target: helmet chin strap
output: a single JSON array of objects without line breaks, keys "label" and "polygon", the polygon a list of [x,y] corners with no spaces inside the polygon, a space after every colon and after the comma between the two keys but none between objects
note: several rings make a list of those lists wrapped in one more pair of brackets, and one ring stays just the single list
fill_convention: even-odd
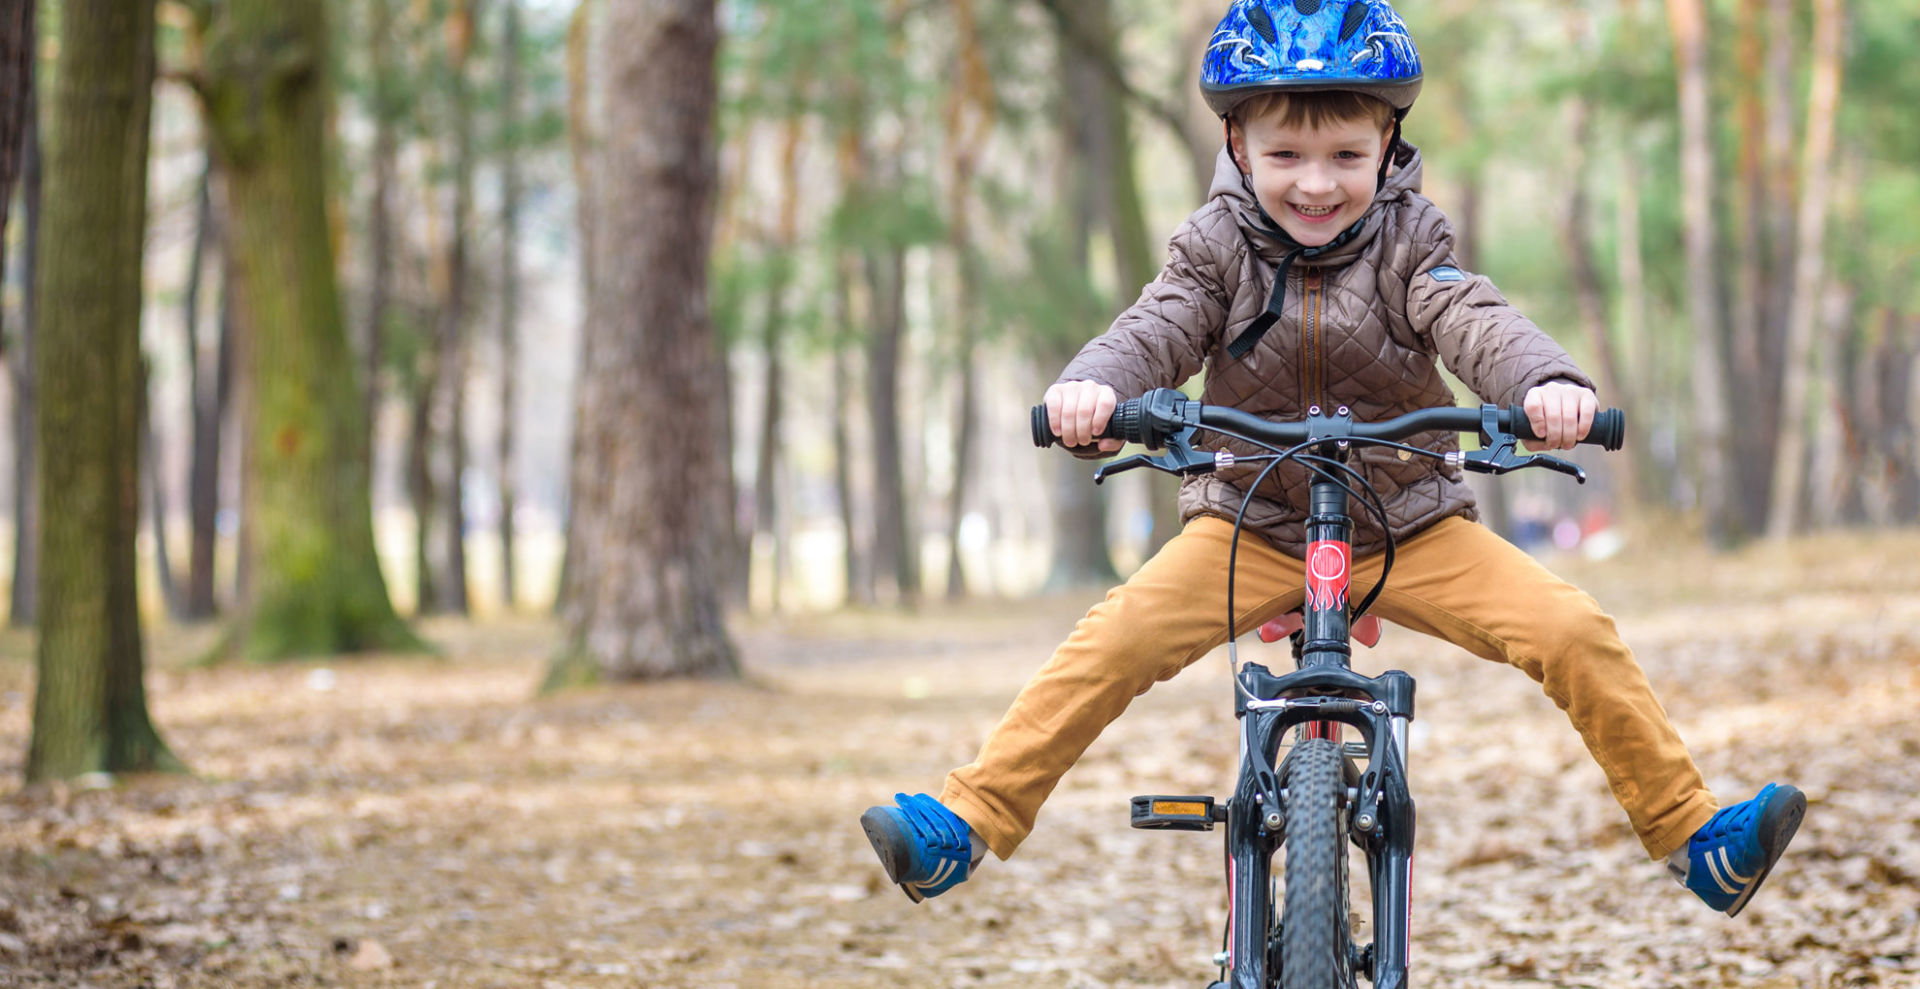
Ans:
[{"label": "helmet chin strap", "polygon": [[1253,349],[1269,329],[1279,321],[1284,310],[1286,284],[1295,259],[1318,257],[1333,251],[1352,241],[1363,229],[1367,221],[1365,213],[1351,225],[1325,244],[1313,247],[1303,246],[1276,223],[1255,197],[1256,210],[1266,233],[1289,249],[1278,264],[1266,307],[1228,346],[1228,355],[1237,360],[1243,358]]},{"label": "helmet chin strap", "polygon": [[[1265,233],[1277,240],[1288,251],[1278,264],[1266,308],[1228,346],[1228,355],[1237,360],[1244,358],[1254,348],[1269,329],[1278,322],[1283,313],[1287,280],[1296,258],[1318,258],[1352,241],[1364,228],[1370,209],[1351,225],[1325,244],[1313,247],[1303,246],[1282,228],[1265,209],[1251,185],[1251,176],[1243,169],[1241,173],[1243,186],[1254,203]],[[1399,149],[1401,140],[1401,114],[1397,112],[1376,181],[1376,194],[1384,187],[1388,170]],[[1240,163],[1232,145],[1231,121],[1223,116],[1229,150],[1238,168]]]}]

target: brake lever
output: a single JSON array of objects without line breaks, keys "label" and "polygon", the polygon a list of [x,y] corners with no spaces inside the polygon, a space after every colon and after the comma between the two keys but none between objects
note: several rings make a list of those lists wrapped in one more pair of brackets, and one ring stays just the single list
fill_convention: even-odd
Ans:
[{"label": "brake lever", "polygon": [[1498,475],[1534,466],[1552,470],[1574,477],[1578,483],[1585,484],[1587,479],[1584,469],[1569,461],[1546,454],[1518,455],[1516,448],[1519,439],[1512,434],[1499,428],[1497,418],[1498,406],[1482,406],[1482,448],[1469,454],[1449,454],[1448,459],[1471,471]]},{"label": "brake lever", "polygon": [[1518,440],[1510,434],[1497,432],[1485,437],[1487,444],[1475,452],[1462,454],[1458,452],[1448,454],[1448,460],[1470,471],[1498,475],[1530,467],[1540,467],[1569,475],[1582,484],[1586,483],[1587,477],[1583,467],[1566,460],[1546,454],[1520,455],[1514,450]]},{"label": "brake lever", "polygon": [[1102,483],[1107,476],[1142,467],[1147,467],[1176,475],[1195,474],[1211,472],[1218,464],[1215,456],[1194,450],[1192,444],[1195,427],[1187,426],[1168,436],[1164,445],[1165,454],[1159,457],[1137,454],[1101,465],[1094,473],[1095,484]]}]

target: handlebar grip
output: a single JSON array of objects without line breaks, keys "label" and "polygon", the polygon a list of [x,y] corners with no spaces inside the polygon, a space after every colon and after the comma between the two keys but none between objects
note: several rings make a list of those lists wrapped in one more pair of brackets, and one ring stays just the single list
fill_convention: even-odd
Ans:
[{"label": "handlebar grip", "polygon": [[[1617,408],[1610,408],[1598,412],[1586,437],[1580,443],[1601,446],[1608,451],[1620,450],[1625,440],[1624,411]],[[1533,428],[1529,418],[1521,405],[1509,406],[1511,430],[1516,437],[1525,440],[1537,440],[1541,438]]]},{"label": "handlebar grip", "polygon": [[[1137,443],[1140,439],[1140,399],[1131,399],[1119,403],[1110,417],[1105,429],[1097,435],[1096,439],[1115,438]],[[1061,438],[1052,431],[1046,405],[1033,406],[1030,414],[1033,441],[1036,447],[1045,448],[1058,444]]]}]

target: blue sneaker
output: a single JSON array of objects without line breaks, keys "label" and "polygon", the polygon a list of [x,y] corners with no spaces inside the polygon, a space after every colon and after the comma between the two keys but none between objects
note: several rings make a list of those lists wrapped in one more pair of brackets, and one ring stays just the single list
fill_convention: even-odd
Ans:
[{"label": "blue sneaker", "polygon": [[1684,884],[1712,908],[1736,917],[1759,887],[1798,829],[1807,808],[1804,794],[1794,787],[1768,783],[1753,799],[1722,809],[1688,841]]},{"label": "blue sneaker", "polygon": [[927,794],[896,794],[897,807],[874,806],[861,815],[860,823],[889,876],[915,903],[939,894],[968,879],[974,861],[970,825]]}]

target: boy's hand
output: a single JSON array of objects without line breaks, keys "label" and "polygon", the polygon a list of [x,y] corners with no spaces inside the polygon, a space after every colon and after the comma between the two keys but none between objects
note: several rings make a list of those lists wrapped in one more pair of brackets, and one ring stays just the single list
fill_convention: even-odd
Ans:
[{"label": "boy's hand", "polygon": [[[1111,387],[1091,381],[1076,381],[1051,385],[1044,395],[1050,426],[1066,448],[1081,448],[1094,444],[1094,437],[1105,428],[1118,402],[1117,395]],[[1109,453],[1119,450],[1124,444],[1118,439],[1098,439],[1098,450]]]},{"label": "boy's hand", "polygon": [[1529,391],[1523,400],[1523,407],[1535,431],[1543,439],[1526,443],[1530,449],[1568,449],[1587,436],[1598,410],[1597,398],[1592,390],[1567,382],[1555,381],[1537,386]]}]

